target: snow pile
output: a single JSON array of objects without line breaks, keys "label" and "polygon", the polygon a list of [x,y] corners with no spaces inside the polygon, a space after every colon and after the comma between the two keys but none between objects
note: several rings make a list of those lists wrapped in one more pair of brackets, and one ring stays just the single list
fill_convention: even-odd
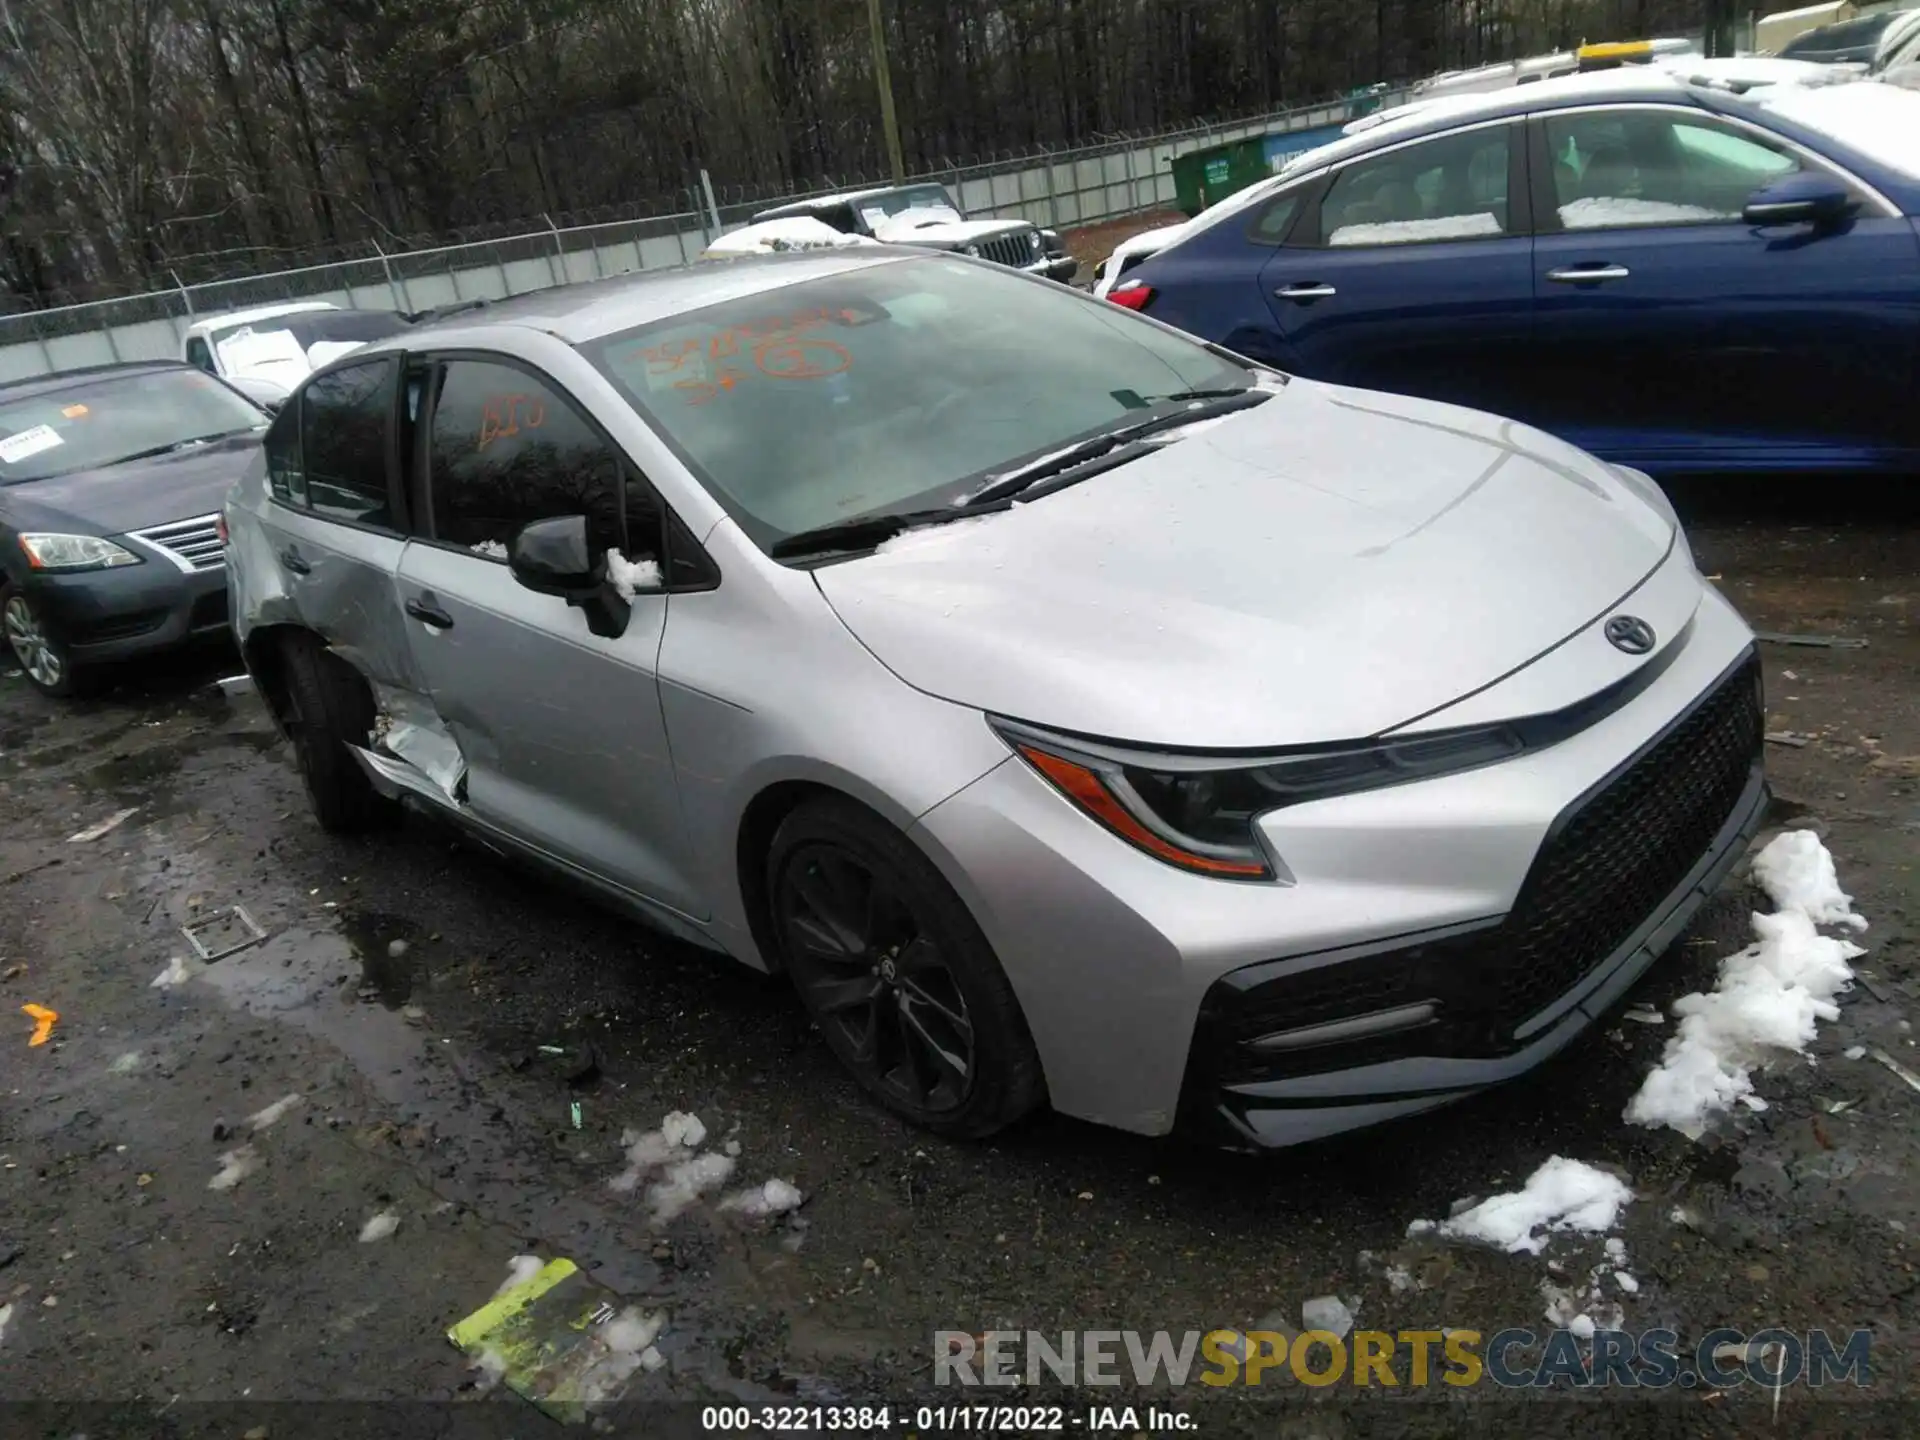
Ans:
[{"label": "snow pile", "polygon": [[167,967],[150,982],[150,988],[173,988],[184,984],[204,967],[202,963],[176,955],[169,960]]},{"label": "snow pile", "polygon": [[804,1195],[799,1189],[784,1179],[774,1178],[757,1187],[740,1192],[723,1199],[717,1208],[722,1211],[739,1213],[752,1218],[765,1218],[795,1209],[803,1203]]},{"label": "snow pile", "polygon": [[391,1236],[397,1229],[400,1222],[398,1216],[390,1212],[381,1212],[370,1218],[363,1227],[359,1235],[360,1243],[373,1243]]},{"label": "snow pile", "polygon": [[1738,218],[1731,214],[1693,205],[1628,197],[1593,196],[1577,199],[1558,208],[1564,229],[1578,230],[1627,226],[1711,221]]},{"label": "snow pile", "polygon": [[5,1334],[13,1313],[13,1305],[9,1303],[0,1307],[0,1341],[4,1341]]},{"label": "snow pile", "polygon": [[484,557],[503,561],[509,558],[508,546],[497,540],[485,540],[469,547],[470,552]]},{"label": "snow pile", "polygon": [[1493,1245],[1510,1253],[1541,1254],[1551,1232],[1602,1233],[1614,1227],[1624,1206],[1632,1200],[1631,1188],[1615,1176],[1580,1161],[1554,1156],[1537,1168],[1520,1191],[1495,1195],[1441,1222],[1416,1220],[1408,1227],[1409,1236],[1428,1233]]},{"label": "snow pile", "polygon": [[1337,1296],[1325,1295],[1306,1300],[1300,1309],[1303,1331],[1323,1331],[1344,1339],[1353,1327],[1354,1316],[1350,1307]]},{"label": "snow pile", "polygon": [[609,549],[606,556],[608,578],[621,598],[631,601],[640,593],[658,591],[661,587],[661,573],[658,563],[651,559],[630,562],[618,549]]},{"label": "snow pile", "polygon": [[1751,1070],[1781,1053],[1803,1053],[1816,1034],[1818,1021],[1838,1018],[1835,998],[1853,979],[1847,961],[1865,952],[1851,942],[1819,934],[1818,923],[1864,928],[1867,922],[1852,911],[1851,898],[1839,889],[1831,857],[1811,831],[1788,831],[1775,838],[1753,861],[1753,875],[1779,908],[1773,915],[1752,915],[1756,943],[1724,960],[1713,992],[1684,996],[1671,1006],[1679,1028],[1625,1112],[1627,1122],[1650,1127],[1668,1126],[1697,1139],[1712,1116],[1752,1096]]},{"label": "snow pile", "polygon": [[988,524],[1002,517],[995,515],[958,518],[950,522],[915,527],[901,532],[881,542],[875,547],[874,555],[893,554],[941,543],[958,534],[978,526]]},{"label": "snow pile", "polygon": [[662,1311],[646,1315],[634,1307],[628,1307],[601,1328],[594,1337],[599,1352],[581,1373],[579,1383],[579,1400],[588,1405],[599,1404],[619,1398],[626,1382],[637,1369],[658,1369],[664,1361],[652,1344],[664,1326],[666,1317]]},{"label": "snow pile", "polygon": [[661,1181],[651,1187],[648,1196],[655,1226],[665,1225],[696,1203],[702,1195],[723,1185],[733,1172],[737,1161],[730,1155],[708,1152],[670,1165]]},{"label": "snow pile", "polygon": [[265,1107],[248,1118],[251,1127],[256,1131],[268,1128],[275,1124],[291,1110],[302,1103],[303,1097],[297,1093],[292,1093]]},{"label": "snow pile", "polygon": [[1489,212],[1473,214],[1352,224],[1336,227],[1326,241],[1331,246],[1347,246],[1451,240],[1504,234],[1499,218]]},{"label": "snow pile", "polygon": [[209,1190],[230,1190],[257,1168],[257,1153],[249,1146],[243,1146],[222,1154],[220,1158],[222,1168],[208,1183]]},{"label": "snow pile", "polygon": [[808,216],[792,216],[750,224],[720,237],[709,245],[702,254],[703,259],[725,258],[799,250],[827,249],[872,244],[868,237],[839,231],[819,220]]},{"label": "snow pile", "polygon": [[621,1139],[626,1148],[627,1168],[608,1182],[615,1191],[632,1192],[650,1173],[665,1171],[647,1191],[654,1225],[665,1225],[694,1204],[705,1194],[724,1185],[736,1166],[734,1155],[714,1152],[694,1153],[708,1138],[707,1128],[697,1115],[677,1111],[666,1114],[659,1130],[643,1133],[628,1130]]},{"label": "snow pile", "polygon": [[68,843],[86,843],[100,838],[122,824],[138,812],[139,807],[135,806],[123,809],[88,827],[68,837]]},{"label": "snow pile", "polygon": [[511,1258],[508,1264],[509,1275],[494,1292],[496,1297],[534,1278],[543,1267],[543,1261],[536,1255],[519,1255]]}]

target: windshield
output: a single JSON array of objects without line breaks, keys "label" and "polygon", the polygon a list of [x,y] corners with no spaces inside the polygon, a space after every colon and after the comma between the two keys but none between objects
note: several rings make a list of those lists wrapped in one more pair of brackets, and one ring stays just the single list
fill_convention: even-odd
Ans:
[{"label": "windshield", "polygon": [[668,441],[762,549],[795,533],[872,514],[951,503],[990,477],[1076,440],[1139,420],[1172,394],[1248,387],[1249,370],[1116,306],[961,260],[933,257],[884,263],[721,304],[595,342],[584,351]]},{"label": "windshield", "polygon": [[184,442],[262,429],[270,422],[261,411],[220,382],[196,370],[180,368],[88,380],[10,402],[0,397],[0,484],[17,484],[110,465],[133,456],[158,451]]},{"label": "windshield", "polygon": [[1780,55],[1785,58],[1808,53],[1822,53],[1874,44],[1900,12],[1885,12],[1809,31],[1797,37],[1781,49]]},{"label": "windshield", "polygon": [[938,209],[959,213],[958,208],[949,193],[941,185],[922,185],[860,197],[856,203],[870,228],[887,219],[912,209]]}]

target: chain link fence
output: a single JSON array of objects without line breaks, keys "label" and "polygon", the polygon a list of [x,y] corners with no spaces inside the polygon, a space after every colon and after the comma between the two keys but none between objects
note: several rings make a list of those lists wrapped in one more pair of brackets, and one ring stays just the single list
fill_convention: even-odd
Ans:
[{"label": "chain link fence", "polygon": [[[241,277],[186,283],[135,295],[0,316],[0,382],[92,364],[179,357],[186,329],[199,317],[294,300],[325,300],[352,308],[416,311],[473,300],[491,300],[559,285],[684,264],[696,258],[718,232],[744,223],[758,210],[806,195],[890,183],[884,176],[848,175],[806,192],[757,193],[750,187],[725,187],[710,210],[699,193],[688,194],[685,210],[582,223],[541,217],[540,226],[520,233],[435,246],[386,249],[368,240],[362,256]],[[1142,136],[1122,135],[1065,151],[1035,150],[922,172],[909,180],[945,183],[970,217],[1021,218],[1052,230],[1089,225],[1168,207],[1175,201],[1171,162],[1176,155],[1242,138],[1338,125],[1353,116],[1352,103],[1340,101]]]}]

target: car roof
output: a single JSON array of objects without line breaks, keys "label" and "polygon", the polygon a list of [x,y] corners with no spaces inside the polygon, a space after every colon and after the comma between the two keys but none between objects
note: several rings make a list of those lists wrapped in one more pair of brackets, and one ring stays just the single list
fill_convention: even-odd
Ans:
[{"label": "car roof", "polygon": [[791,252],[702,261],[688,266],[633,273],[525,293],[466,312],[431,320],[352,352],[357,356],[391,350],[428,348],[436,342],[454,345],[500,325],[535,329],[576,345],[723,302],[776,291],[809,281],[883,264],[942,259],[930,251],[877,245],[841,249]]},{"label": "car roof", "polygon": [[947,188],[942,180],[931,178],[894,185],[874,186],[855,190],[803,197],[757,212],[757,215],[775,215],[827,207],[900,191],[927,188]]},{"label": "car roof", "polygon": [[188,327],[186,335],[204,337],[213,330],[294,314],[326,310],[342,310],[335,302],[311,300],[310,301],[288,302],[221,313],[200,318]]},{"label": "car roof", "polygon": [[151,373],[195,369],[174,358],[148,361],[123,362],[78,368],[0,383],[0,404],[81,387],[94,382]]}]

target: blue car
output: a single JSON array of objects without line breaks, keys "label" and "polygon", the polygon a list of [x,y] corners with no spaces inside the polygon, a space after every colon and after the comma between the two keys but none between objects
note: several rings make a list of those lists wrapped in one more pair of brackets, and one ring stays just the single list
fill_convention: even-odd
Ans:
[{"label": "blue car", "polygon": [[1107,298],[1254,359],[1321,380],[1448,401],[1521,419],[1614,462],[1653,473],[1813,470],[1903,472],[1920,468],[1920,228],[1920,94],[1869,81],[1813,86],[1775,84],[1741,94],[1672,74],[1611,72],[1413,106],[1300,158],[1284,173],[1200,216],[1172,247],[1141,264]]}]

